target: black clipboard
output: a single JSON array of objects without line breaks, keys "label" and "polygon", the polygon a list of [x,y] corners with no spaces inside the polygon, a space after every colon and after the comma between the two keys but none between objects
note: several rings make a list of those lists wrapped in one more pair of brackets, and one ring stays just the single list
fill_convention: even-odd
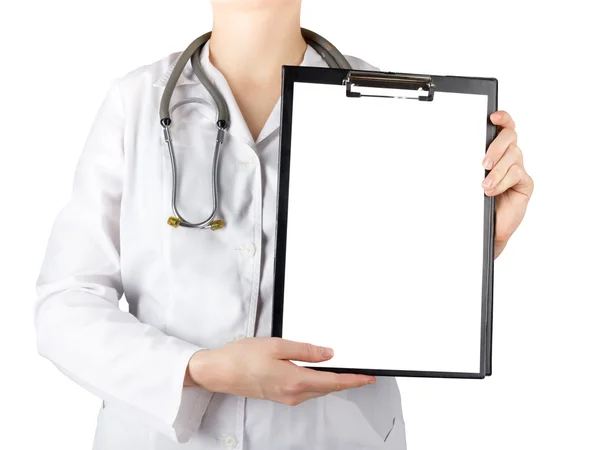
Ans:
[{"label": "black clipboard", "polygon": [[[293,160],[292,135],[294,115],[294,96],[296,83],[343,87],[347,98],[375,97],[391,98],[387,101],[432,102],[443,93],[474,94],[487,97],[486,117],[481,118],[481,127],[485,127],[485,146],[481,146],[481,160],[497,133],[497,127],[490,122],[489,116],[497,110],[497,98],[498,84],[497,79],[382,72],[309,67],[284,66],[282,70],[282,97],[279,174],[277,202],[277,227],[275,256],[272,336],[287,338],[284,327],[286,266],[286,246],[289,211],[294,207],[289,197],[290,179],[290,165]],[[479,359],[479,370],[464,372],[427,370],[383,369],[364,367],[328,367],[324,364],[310,367],[315,369],[341,373],[359,373],[381,376],[455,378],[483,378],[492,374],[492,341],[495,213],[495,199],[487,197],[482,193],[483,211],[482,223],[483,231],[481,283],[481,309]],[[482,177],[488,173],[482,169]]]}]

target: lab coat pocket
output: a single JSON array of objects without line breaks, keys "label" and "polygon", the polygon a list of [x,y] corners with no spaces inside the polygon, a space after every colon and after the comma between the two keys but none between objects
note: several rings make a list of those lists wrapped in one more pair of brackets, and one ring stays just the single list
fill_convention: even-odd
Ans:
[{"label": "lab coat pocket", "polygon": [[384,439],[384,442],[389,443],[393,442],[394,441],[393,436],[394,438],[394,433],[396,426],[396,418],[395,416],[392,420],[392,424],[390,429],[387,432]]},{"label": "lab coat pocket", "polygon": [[384,440],[385,442],[385,449],[402,450],[406,450],[406,442],[405,427],[404,422],[402,417],[397,416],[393,418],[391,427],[387,433]]},{"label": "lab coat pocket", "polygon": [[386,435],[382,436],[371,424],[355,402],[341,397],[335,394],[325,395],[325,425],[324,429],[327,439],[328,449],[361,450],[367,450],[384,449]]},{"label": "lab coat pocket", "polygon": [[149,430],[131,415],[114,404],[103,403],[104,406],[99,411],[96,430],[93,443],[93,450],[122,450],[145,449],[152,448]]}]

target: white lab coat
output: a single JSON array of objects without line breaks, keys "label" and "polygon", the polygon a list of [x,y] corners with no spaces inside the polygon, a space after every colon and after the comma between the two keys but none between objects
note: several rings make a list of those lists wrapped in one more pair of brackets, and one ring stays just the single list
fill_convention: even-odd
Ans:
[{"label": "white lab coat", "polygon": [[[35,311],[39,353],[53,362],[67,376],[103,400],[94,441],[95,450],[157,450],[192,449],[297,450],[405,449],[405,435],[400,396],[395,378],[378,377],[377,384],[335,393],[291,407],[274,402],[209,392],[198,387],[181,387],[189,358],[199,349],[216,348],[243,337],[270,336],[271,323],[279,115],[279,102],[256,142],[251,136],[225,80],[208,59],[209,45],[202,50],[202,65],[227,101],[231,116],[219,162],[220,215],[227,226],[219,231],[169,227],[166,220],[171,214],[171,176],[168,153],[159,122],[158,106],[166,82],[180,52],[114,79],[93,124],[76,169],[72,198],[56,218],[37,285],[38,295]],[[172,131],[179,175],[179,211],[190,221],[201,221],[210,211],[210,166],[216,135],[214,101],[194,75],[189,61],[175,88],[172,100]],[[325,61],[309,46],[302,65],[327,67]],[[375,69],[359,59],[348,57],[355,69]],[[124,293],[129,305],[129,313],[120,310],[117,303]],[[192,98],[200,99],[200,103],[179,103]]]}]

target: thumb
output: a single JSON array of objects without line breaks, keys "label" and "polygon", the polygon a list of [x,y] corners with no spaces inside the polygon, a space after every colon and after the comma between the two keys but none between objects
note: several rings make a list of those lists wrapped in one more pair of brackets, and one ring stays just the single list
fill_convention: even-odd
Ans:
[{"label": "thumb", "polygon": [[333,350],[330,348],[317,346],[307,343],[292,341],[281,339],[275,346],[274,355],[276,358],[281,359],[309,362],[320,362],[328,360],[333,357]]}]

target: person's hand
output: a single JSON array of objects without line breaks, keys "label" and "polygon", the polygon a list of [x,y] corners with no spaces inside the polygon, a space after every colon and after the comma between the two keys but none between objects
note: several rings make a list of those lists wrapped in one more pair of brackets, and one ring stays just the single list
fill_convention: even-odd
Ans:
[{"label": "person's hand", "polygon": [[340,374],[316,370],[298,366],[290,361],[321,362],[328,360],[334,355],[331,349],[277,338],[264,338],[260,337],[243,339],[214,350],[202,350],[195,353],[190,360],[188,367],[188,375],[194,384],[210,391],[270,400],[293,406],[311,398],[322,396],[334,391],[363,386],[375,382],[375,377],[355,374]]},{"label": "person's hand", "polygon": [[483,182],[482,186],[486,195],[492,197],[496,197],[496,214],[495,259],[501,254],[510,238],[522,221],[534,188],[533,180],[524,169],[522,152],[517,144],[517,135],[514,121],[506,111],[498,111],[490,116],[491,121],[500,128],[499,134],[489,147],[483,162],[484,169],[491,170]]}]

